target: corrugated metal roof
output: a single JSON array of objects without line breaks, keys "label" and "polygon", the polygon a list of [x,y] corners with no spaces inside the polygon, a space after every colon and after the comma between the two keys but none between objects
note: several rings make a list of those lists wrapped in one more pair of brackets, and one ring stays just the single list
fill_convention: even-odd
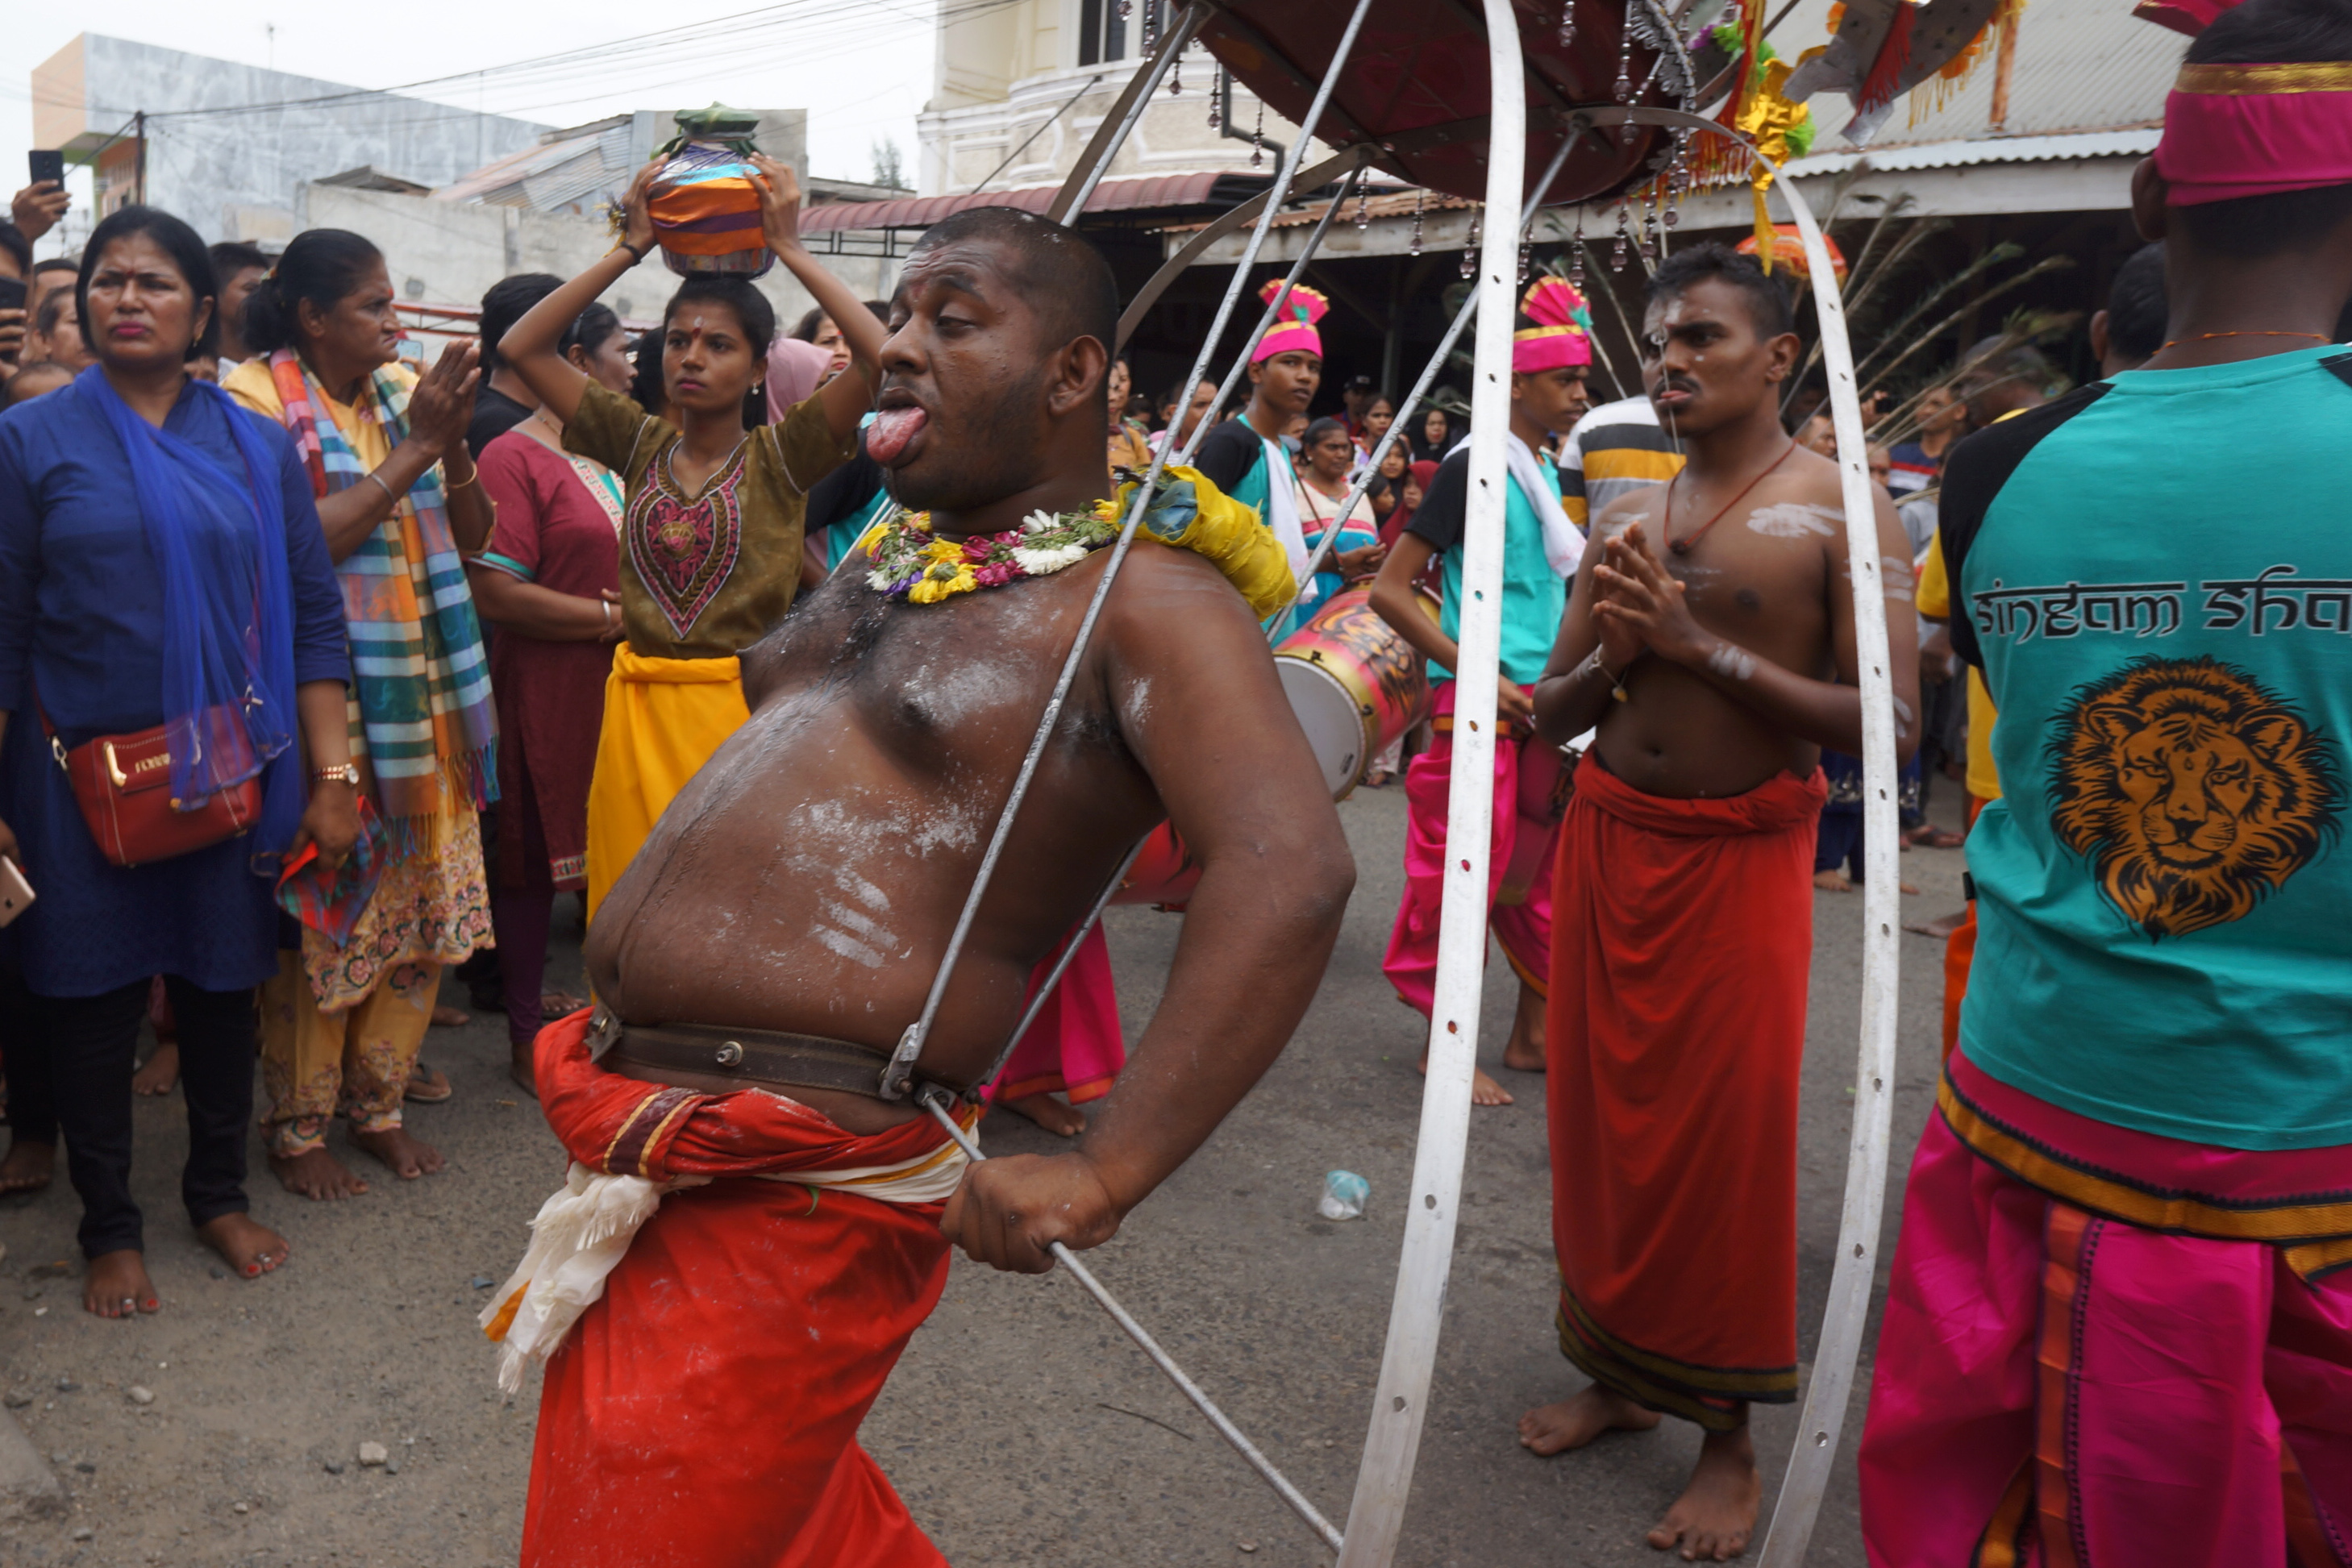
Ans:
[{"label": "corrugated metal roof", "polygon": [[[2000,127],[1990,122],[1996,62],[1987,58],[1959,91],[1946,93],[1939,104],[1934,82],[1898,105],[1873,142],[1874,151],[1926,143],[2105,131],[2156,126],[2188,40],[2176,33],[2133,17],[2122,0],[2028,0],[2020,21],[2008,113]],[[1829,38],[1826,18],[1831,0],[1801,0],[1771,37],[1776,50],[1790,58]],[[1844,98],[1825,92],[1811,101],[1822,131],[1815,148],[1822,152],[1849,150],[1838,134],[1852,116]],[[1874,155],[1874,166],[1890,167]]]},{"label": "corrugated metal roof", "polygon": [[2024,137],[2009,137],[1868,148],[1815,154],[1790,163],[1787,172],[1795,176],[1841,173],[1865,157],[1873,170],[1888,172],[2007,162],[2029,162],[2144,155],[2154,151],[2160,131],[2150,129]]},{"label": "corrugated metal roof", "polygon": [[[955,212],[976,206],[1006,206],[1044,213],[1059,189],[1059,183],[1022,188],[868,203],[835,204],[804,211],[799,223],[803,232],[923,228]],[[1219,183],[1238,180],[1229,170],[1103,181],[1097,186],[1086,207],[1088,214],[1157,208],[1202,206],[1219,197]],[[1244,195],[1271,182],[1259,180]],[[1237,201],[1230,185],[1223,195]]]}]

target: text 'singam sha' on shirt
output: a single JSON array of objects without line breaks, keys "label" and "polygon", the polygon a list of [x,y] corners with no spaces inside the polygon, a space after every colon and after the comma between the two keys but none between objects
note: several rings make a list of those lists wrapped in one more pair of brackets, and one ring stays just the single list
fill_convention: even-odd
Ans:
[{"label": "text 'singam sha' on shirt", "polygon": [[[2208,368],[2123,373],[1968,438],[1947,461],[1941,547],[1961,601],[1950,625],[1957,646],[1983,670],[2000,716],[1993,742],[2004,795],[1980,816],[1967,845],[1981,925],[1959,1029],[1963,1051],[1994,1077],[2077,1113],[2173,1138],[2254,1151],[2352,1144],[2352,859],[2340,842],[2352,770],[2352,531],[2338,455],[2352,449],[2352,350],[2334,346]],[[2234,496],[2214,488],[2214,453],[2244,479]]]}]

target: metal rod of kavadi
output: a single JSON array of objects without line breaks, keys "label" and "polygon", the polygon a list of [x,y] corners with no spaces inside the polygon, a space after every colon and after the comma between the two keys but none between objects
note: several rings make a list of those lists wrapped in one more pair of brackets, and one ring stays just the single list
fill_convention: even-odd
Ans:
[{"label": "metal rod of kavadi", "polygon": [[1465,1155],[1484,970],[1500,642],[1511,354],[1520,207],[1526,191],[1527,105],[1518,26],[1511,0],[1483,0],[1491,84],[1486,225],[1478,269],[1479,311],[1475,337],[1469,491],[1465,528],[1460,643],[1439,950],[1422,1118],[1387,1342],[1339,1568],[1390,1568],[1403,1519],[1433,1370]]}]

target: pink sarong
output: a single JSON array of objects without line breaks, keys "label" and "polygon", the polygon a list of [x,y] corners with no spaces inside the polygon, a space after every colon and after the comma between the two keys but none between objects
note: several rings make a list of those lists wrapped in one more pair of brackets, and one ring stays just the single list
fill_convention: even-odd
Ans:
[{"label": "pink sarong", "polygon": [[[991,1089],[989,1098],[1018,1099],[1065,1090],[1073,1104],[1083,1103],[1107,1095],[1126,1058],[1114,979],[1100,925],[1090,930],[1053,995],[1048,998]],[[1061,954],[1060,946],[1033,971],[1028,995],[1033,997]]]},{"label": "pink sarong", "polygon": [[[1521,981],[1539,996],[1548,995],[1551,931],[1553,871],[1567,777],[1556,749],[1534,736],[1507,727],[1495,752],[1495,793],[1489,868],[1489,926]],[[1404,782],[1409,810],[1404,857],[1406,885],[1382,966],[1400,999],[1425,1017],[1432,1011],[1440,927],[1456,682],[1447,680],[1434,689],[1433,746],[1409,764]]]},{"label": "pink sarong", "polygon": [[1860,1457],[1862,1523],[1873,1567],[2086,1568],[2102,1563],[2163,1564],[2169,1568],[2323,1568],[2352,1563],[2352,1147],[2254,1153],[2168,1140],[2077,1116],[1993,1080],[1956,1051],[1912,1168]]}]

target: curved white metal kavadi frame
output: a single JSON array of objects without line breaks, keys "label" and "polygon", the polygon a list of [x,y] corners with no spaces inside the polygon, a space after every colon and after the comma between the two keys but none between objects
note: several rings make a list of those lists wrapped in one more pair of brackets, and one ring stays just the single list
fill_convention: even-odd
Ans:
[{"label": "curved white metal kavadi frame", "polygon": [[[1633,104],[1575,106],[1525,66],[1513,0],[1481,0],[1490,82],[1522,89],[1493,91],[1487,118],[1388,137],[1350,123],[1353,145],[1302,174],[1299,167],[1309,136],[1329,136],[1324,114],[1375,0],[1356,0],[1270,191],[1195,237],[1129,308],[1121,340],[1170,279],[1219,235],[1255,220],[1187,385],[1202,381],[1281,202],[1368,164],[1484,132],[1486,214],[1475,289],[1454,319],[1416,391],[1425,390],[1473,313],[1477,319],[1454,750],[1450,779],[1447,876],[1423,1113],[1391,1323],[1357,1486],[1343,1534],[1291,1484],[1063,1245],[1051,1251],[1348,1568],[1389,1568],[1402,1527],[1432,1377],[1466,1151],[1482,984],[1499,644],[1509,365],[1529,127],[1527,84],[1549,99],[1557,146],[1527,208],[1538,206],[1575,150],[1624,161],[1598,128],[1653,128],[1741,139],[1685,110]],[[1897,968],[1894,727],[1884,593],[1861,416],[1841,306],[1819,225],[1786,180],[1775,182],[1801,230],[1820,320],[1852,556],[1864,732],[1866,855],[1864,1001],[1851,1151],[1835,1270],[1798,1437],[1760,1554],[1766,1568],[1791,1568],[1804,1558],[1849,1402],[1875,1262],[1888,1158]],[[908,1029],[883,1077],[885,1095],[901,1097],[1108,591],[1166,464],[1188,462],[1209,424],[1204,421],[1180,454],[1161,453],[1145,477],[1014,783],[919,1021]],[[1113,108],[1051,211],[1059,219],[1078,212],[1177,54],[1203,26],[1256,39],[1230,6],[1195,0]],[[1691,102],[1689,68],[1661,12],[1642,39],[1656,55],[1650,80],[1676,65],[1669,96]],[[922,1103],[974,1159],[982,1152],[954,1122],[947,1096],[932,1089]],[[1282,300],[1276,294],[1221,385],[1229,394]],[[989,1082],[1062,974],[1057,967],[1006,1042]],[[1295,284],[1339,205],[1333,203],[1285,283]],[[1123,863],[1086,922],[1091,925],[1127,872]]]}]

